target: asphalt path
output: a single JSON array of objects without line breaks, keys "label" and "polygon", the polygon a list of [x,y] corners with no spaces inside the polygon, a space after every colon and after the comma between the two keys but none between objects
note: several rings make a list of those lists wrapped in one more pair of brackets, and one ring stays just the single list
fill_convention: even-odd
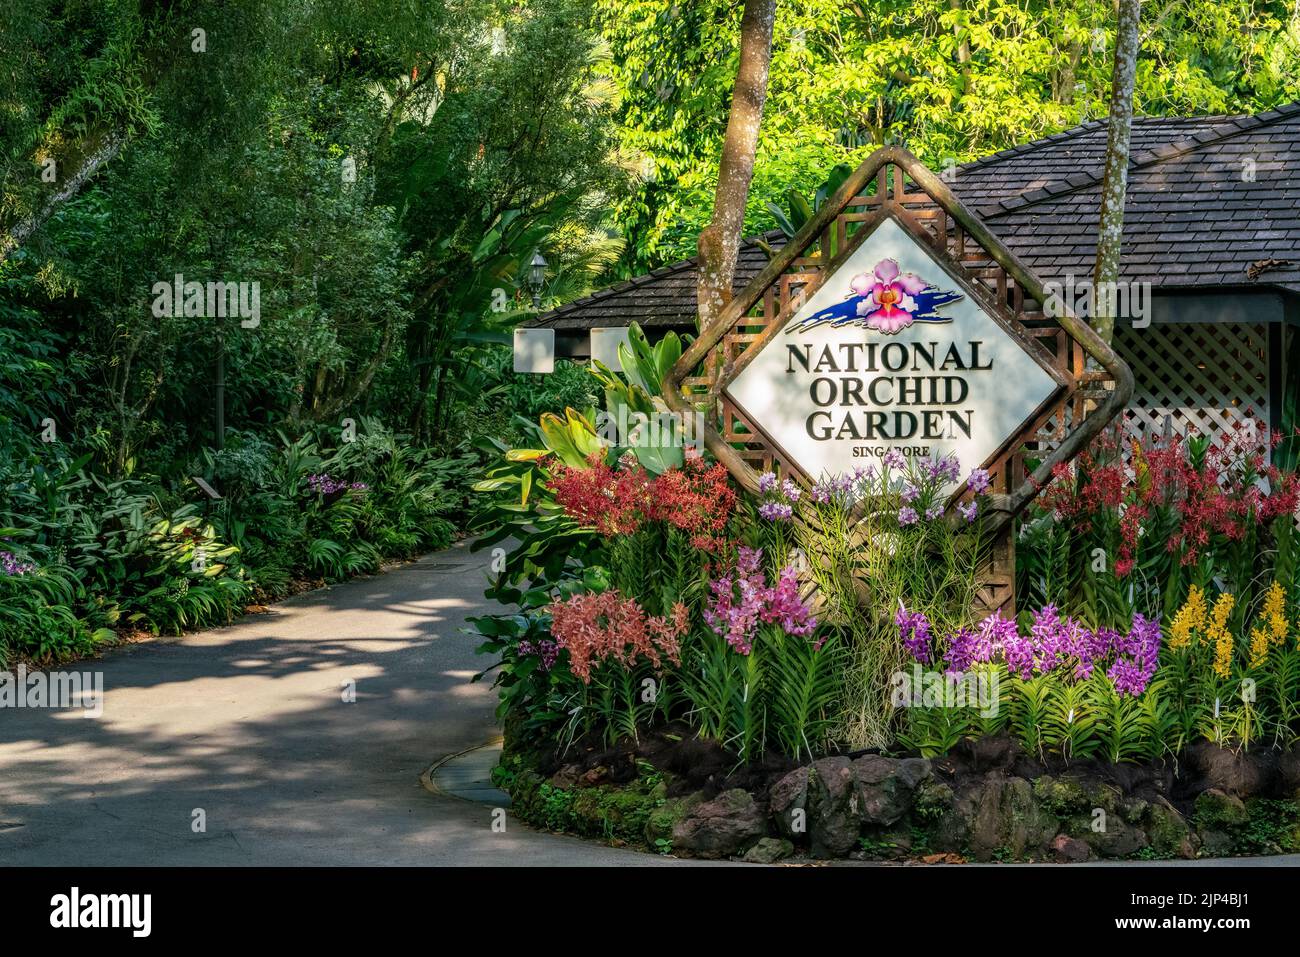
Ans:
[{"label": "asphalt path", "polygon": [[487,553],[471,553],[464,544],[373,576],[301,595],[226,627],[121,648],[63,670],[103,672],[103,715],[44,708],[0,709],[0,865],[651,865],[666,863],[655,856],[532,831],[507,818],[505,832],[493,829],[493,808],[426,791],[419,777],[435,760],[497,737],[491,683],[469,681],[488,662],[474,653],[475,638],[461,631],[467,616],[482,613]]}]

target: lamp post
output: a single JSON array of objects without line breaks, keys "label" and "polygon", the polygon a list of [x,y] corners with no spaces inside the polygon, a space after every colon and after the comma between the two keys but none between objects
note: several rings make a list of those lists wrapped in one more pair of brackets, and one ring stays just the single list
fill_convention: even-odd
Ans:
[{"label": "lamp post", "polygon": [[528,285],[532,292],[532,302],[534,309],[539,309],[541,304],[541,294],[545,279],[547,262],[538,249],[534,253],[530,263]]}]

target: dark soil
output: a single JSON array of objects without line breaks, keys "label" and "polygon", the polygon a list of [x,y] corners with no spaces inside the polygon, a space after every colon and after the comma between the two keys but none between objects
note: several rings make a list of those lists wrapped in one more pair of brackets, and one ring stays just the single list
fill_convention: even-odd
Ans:
[{"label": "dark soil", "polygon": [[639,742],[626,738],[609,748],[599,742],[579,741],[561,757],[553,755],[539,762],[538,773],[548,777],[564,767],[578,765],[585,773],[606,767],[609,773],[601,779],[616,784],[628,783],[638,778],[637,762],[644,762],[669,775],[668,797],[676,797],[702,791],[707,799],[731,788],[742,788],[756,794],[765,794],[769,786],[801,763],[778,755],[767,755],[762,761],[745,764],[715,741],[698,738],[688,724],[675,722],[661,728],[641,733]]}]

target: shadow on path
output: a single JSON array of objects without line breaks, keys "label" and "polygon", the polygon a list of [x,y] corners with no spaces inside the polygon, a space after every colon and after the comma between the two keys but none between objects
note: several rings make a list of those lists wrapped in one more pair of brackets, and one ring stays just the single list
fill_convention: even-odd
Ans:
[{"label": "shadow on path", "polygon": [[[497,734],[490,682],[471,684],[469,678],[487,662],[474,654],[475,639],[461,632],[466,616],[483,612],[483,560],[462,545],[386,573],[297,597],[229,627],[122,649],[66,670],[103,671],[106,703],[99,719],[71,711],[28,709],[0,711],[0,865],[297,864],[655,863],[655,858],[529,831],[511,820],[505,834],[490,831],[491,808],[428,794],[418,777],[435,758],[488,741]],[[355,703],[344,702],[343,683],[355,682]],[[206,817],[206,831],[194,831],[196,808]]]}]

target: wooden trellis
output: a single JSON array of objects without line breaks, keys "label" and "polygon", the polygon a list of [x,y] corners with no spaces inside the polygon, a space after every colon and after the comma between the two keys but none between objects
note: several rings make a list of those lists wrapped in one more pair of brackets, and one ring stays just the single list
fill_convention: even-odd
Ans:
[{"label": "wooden trellis", "polygon": [[[982,602],[987,610],[1013,605],[1014,553],[1009,531],[1012,517],[1036,495],[1054,465],[1073,456],[1123,408],[1132,390],[1132,375],[1126,364],[1085,324],[1068,311],[1056,319],[1043,313],[1044,287],[951,192],[946,185],[903,149],[885,146],[848,177],[841,188],[694,342],[663,382],[665,399],[679,413],[706,408],[706,444],[746,488],[756,491],[758,474],[770,470],[799,475],[798,470],[726,396],[725,387],[747,363],[746,354],[774,336],[858,244],[859,235],[891,216],[975,294],[981,306],[1047,370],[1059,386],[1054,396],[1036,411],[1020,432],[1008,439],[983,465],[991,475],[996,515],[992,527],[1001,535],[992,566],[981,573],[985,586]],[[1024,472],[1026,454],[1042,461],[1033,477]]]},{"label": "wooden trellis", "polygon": [[1260,423],[1261,435],[1270,422],[1267,338],[1267,327],[1241,323],[1152,325],[1141,329],[1126,327],[1116,330],[1116,349],[1128,362],[1134,371],[1135,391],[1123,415],[1125,434],[1140,440],[1144,435],[1163,434],[1166,427],[1179,439],[1192,434],[1213,435],[1231,433],[1248,415]]}]

